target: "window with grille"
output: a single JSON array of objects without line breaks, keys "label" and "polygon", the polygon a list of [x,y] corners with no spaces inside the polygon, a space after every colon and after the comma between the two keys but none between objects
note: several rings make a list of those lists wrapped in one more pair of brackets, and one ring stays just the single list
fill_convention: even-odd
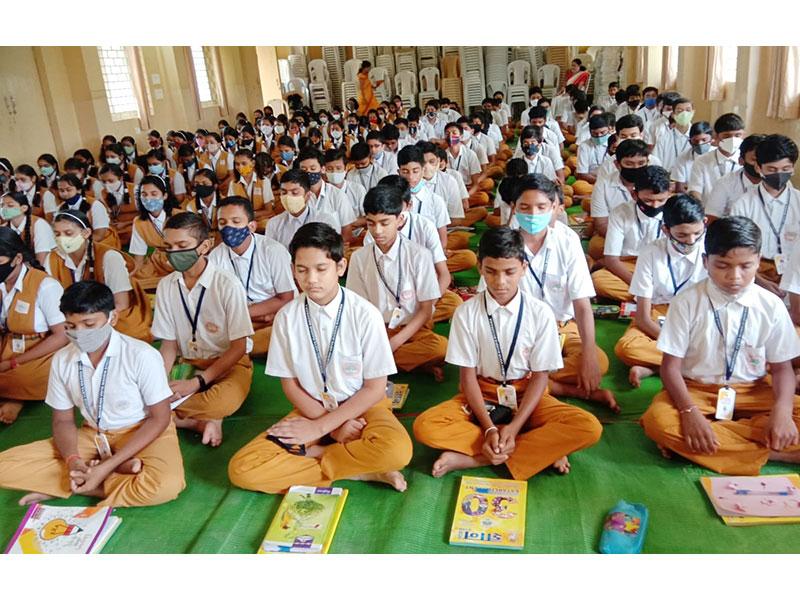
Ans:
[{"label": "window with grille", "polygon": [[736,78],[738,57],[738,46],[722,46],[722,77],[724,82],[735,82]]},{"label": "window with grille", "polygon": [[124,46],[98,46],[98,52],[107,100],[112,120],[116,121],[135,118],[139,117],[138,105],[134,92],[130,69]]},{"label": "window with grille", "polygon": [[209,58],[206,47],[200,46],[191,46],[191,53],[194,69],[199,101],[202,105],[206,106],[217,105],[217,100],[214,92],[215,88],[215,79],[212,66],[212,62]]}]

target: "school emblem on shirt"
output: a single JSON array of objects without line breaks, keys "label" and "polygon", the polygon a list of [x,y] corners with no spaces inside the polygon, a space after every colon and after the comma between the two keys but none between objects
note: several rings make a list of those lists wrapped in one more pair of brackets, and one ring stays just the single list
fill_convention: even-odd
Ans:
[{"label": "school emblem on shirt", "polygon": [[407,289],[402,291],[400,296],[401,300],[408,301],[413,299],[414,297],[414,290],[412,289]]},{"label": "school emblem on shirt", "polygon": [[357,359],[347,359],[342,361],[342,371],[345,376],[350,377],[357,377],[361,375],[361,361]]},{"label": "school emblem on shirt", "polygon": [[210,333],[215,334],[219,332],[220,331],[220,327],[214,323],[209,321],[205,323],[206,330]]}]

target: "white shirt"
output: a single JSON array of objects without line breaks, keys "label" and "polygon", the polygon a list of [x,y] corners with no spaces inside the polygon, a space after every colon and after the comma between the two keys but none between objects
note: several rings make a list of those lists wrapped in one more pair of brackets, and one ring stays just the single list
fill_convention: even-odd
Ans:
[{"label": "white shirt", "polygon": [[[103,271],[105,284],[114,294],[129,291],[133,289],[125,261],[121,253],[115,250],[107,250],[103,257]],[[54,252],[63,259],[65,265],[73,274],[73,280],[77,282],[83,280],[86,268],[86,262],[88,257],[86,252],[77,266],[70,255],[66,254],[58,247],[50,252]],[[52,276],[49,256],[44,265],[47,273]],[[96,256],[92,258],[96,260]]]},{"label": "white shirt", "polygon": [[[540,151],[532,157],[525,156],[524,159],[528,169],[528,174],[539,174],[544,176],[552,182],[556,182],[556,173],[552,161]],[[540,148],[544,148],[543,144]]]},{"label": "white shirt", "polygon": [[788,259],[780,284],[780,289],[784,290],[790,293],[800,295],[800,244],[795,244],[794,248]]},{"label": "white shirt", "polygon": [[753,191],[758,187],[758,183],[752,183],[746,176],[744,169],[739,169],[726,175],[718,180],[715,185],[705,206],[705,214],[720,217],[729,216],[732,205],[736,202]]},{"label": "white shirt", "polygon": [[[63,323],[65,319],[59,308],[63,289],[61,285],[56,279],[49,277],[42,281],[37,292],[34,310],[34,332],[39,333],[49,332],[50,327]],[[5,283],[0,283],[0,295],[2,295],[2,305],[0,309],[0,323],[5,328],[12,302],[17,293],[23,290],[23,282],[28,270],[27,265],[23,265],[11,291],[7,291]],[[17,302],[15,309],[19,314],[26,314],[31,308],[24,302]]]},{"label": "white shirt", "polygon": [[717,181],[726,174],[741,168],[738,163],[739,155],[738,151],[730,157],[725,157],[718,148],[695,158],[689,181],[688,191],[698,193],[704,206],[707,203],[713,188]]},{"label": "white shirt", "polygon": [[[741,383],[755,381],[765,376],[767,364],[790,360],[800,354],[800,342],[786,308],[777,296],[755,284],[751,284],[737,299],[732,299],[716,287],[709,278],[683,292],[672,301],[657,343],[658,350],[682,359],[681,370],[684,378],[710,384],[725,384],[725,362],[731,358],[745,306],[749,310],[740,350],[733,366],[733,374],[729,383]],[[711,303],[718,311],[722,329],[725,333],[725,344],[717,328]]]},{"label": "white shirt", "polygon": [[503,140],[503,136],[500,127],[492,122],[489,127],[487,135],[490,136],[497,146],[501,144]]},{"label": "white shirt", "polygon": [[225,244],[220,244],[209,254],[209,261],[218,268],[232,273],[241,284],[246,293],[248,305],[268,300],[281,293],[296,291],[291,269],[291,258],[286,248],[276,241],[260,234],[255,233],[251,235],[251,242],[241,256]]},{"label": "white shirt", "polygon": [[[99,199],[99,195],[92,200],[81,198],[90,204],[89,214],[87,215],[91,220],[93,230],[110,227],[110,222],[108,212],[104,204]],[[71,206],[64,201],[56,210],[69,209],[80,210],[81,204],[81,200]]]},{"label": "white shirt", "polygon": [[314,196],[313,192],[309,204],[319,213],[335,214],[343,227],[351,224],[357,219],[350,203],[343,192],[334,186],[322,180],[319,196]]},{"label": "white shirt", "polygon": [[[389,323],[395,308],[399,306],[401,310],[401,316],[398,325],[405,325],[410,321],[417,309],[420,302],[439,299],[441,295],[432,257],[428,250],[403,236],[398,236],[386,255],[374,244],[360,248],[352,255],[347,275],[347,288],[357,293],[368,300],[379,309],[385,323]],[[402,273],[402,284],[399,291],[399,303],[395,296],[398,289],[398,280]],[[383,274],[382,278],[376,265],[380,265]]]},{"label": "white shirt", "polygon": [[479,133],[477,134],[473,134],[473,139],[477,140],[482,146],[487,156],[488,157],[496,154],[497,149],[497,145],[495,142],[488,134]]},{"label": "white shirt", "polygon": [[[37,254],[51,251],[56,245],[53,231],[51,226],[44,218],[35,220],[37,221],[31,226],[31,234],[33,238],[34,246],[34,253]],[[16,227],[12,222],[8,221],[8,226],[22,238],[27,224],[28,215],[25,215],[19,227]]]},{"label": "white shirt", "polygon": [[684,134],[680,132],[677,128],[672,128],[667,130],[664,134],[659,136],[655,143],[653,154],[659,158],[664,168],[669,171],[672,171],[673,167],[681,154],[687,150],[691,150],[691,145],[688,133]]},{"label": "white shirt", "polygon": [[359,183],[368,191],[377,185],[382,178],[389,174],[385,170],[373,163],[369,166],[363,169],[354,168],[348,171],[346,178],[347,180]]},{"label": "white shirt", "polygon": [[[340,404],[363,388],[364,381],[397,373],[387,334],[380,314],[376,308],[352,291],[340,288],[341,292],[327,306],[319,306],[308,298],[309,316],[319,347],[322,362],[325,363],[337,314],[343,293],[345,299],[339,328],[331,361],[326,366],[328,393]],[[323,383],[316,355],[311,339],[305,314],[306,295],[302,294],[278,311],[273,325],[265,373],[271,376],[296,379],[303,390],[316,399],[322,402]]]},{"label": "white shirt", "polygon": [[[55,196],[49,189],[41,189],[40,192],[41,207],[46,213],[53,212],[57,209],[57,206]],[[25,195],[31,208],[34,206],[34,199],[37,190],[36,186],[32,186]],[[55,180],[55,175],[53,177]]]},{"label": "white shirt", "polygon": [[677,294],[681,293],[708,276],[702,260],[704,238],[699,239],[690,253],[685,255],[677,251],[667,237],[663,236],[644,247],[639,255],[629,288],[629,292],[636,297],[649,298],[653,304],[669,304]]},{"label": "white shirt", "polygon": [[701,156],[697,154],[690,148],[681,154],[676,160],[671,170],[671,180],[679,183],[688,184],[690,180],[695,158]]},{"label": "white shirt", "polygon": [[[402,235],[430,251],[433,259],[434,264],[446,261],[446,257],[443,250],[440,237],[436,228],[431,220],[413,212],[403,212],[404,222],[398,231]],[[364,239],[364,245],[375,243],[371,235],[368,231]]]},{"label": "white shirt", "polygon": [[619,205],[633,201],[631,194],[627,188],[622,184],[619,171],[615,170],[612,175],[596,182],[592,190],[590,214],[593,218],[602,217],[609,217],[610,213]]},{"label": "white shirt", "polygon": [[467,139],[464,139],[462,132],[462,144],[471,150],[475,153],[481,166],[488,164],[488,156],[484,147],[471,133]]},{"label": "white shirt", "polygon": [[471,185],[471,177],[481,172],[480,164],[477,155],[471,150],[460,143],[458,156],[454,156],[450,150],[446,151],[448,162],[448,166],[456,171],[460,174],[465,185]]},{"label": "white shirt", "polygon": [[[540,154],[550,159],[553,165],[555,171],[563,169],[564,165],[559,145],[552,133],[549,129],[543,128],[544,135],[543,142],[540,146]],[[512,158],[525,158],[520,144],[517,144]]]},{"label": "white shirt", "polygon": [[341,224],[336,213],[331,214],[317,211],[308,203],[306,208],[297,218],[286,211],[270,219],[267,223],[265,231],[266,236],[280,243],[287,249],[292,239],[299,228],[307,223],[316,222],[325,223],[334,228],[337,232],[341,233]]},{"label": "white shirt", "polygon": [[[772,261],[777,254],[782,254],[785,259],[789,257],[800,236],[800,193],[789,182],[777,198],[772,197],[761,183],[745,196],[739,199],[731,208],[731,215],[745,216],[754,221],[760,228],[762,237],[761,256]],[[782,224],[784,212],[787,220]]]},{"label": "white shirt", "polygon": [[[148,246],[144,239],[139,233],[134,223],[131,232],[131,240],[129,246],[129,253],[134,256],[146,256],[148,251]],[[152,214],[147,215],[154,224],[157,230],[163,232],[164,225],[166,221],[166,213],[163,209],[157,217],[153,217]]]},{"label": "white shirt", "polygon": [[397,154],[388,150],[384,149],[380,158],[374,157],[372,162],[384,170],[389,174],[398,174]]},{"label": "white shirt", "polygon": [[588,120],[585,120],[579,124],[576,129],[576,143],[579,145],[584,142],[590,140],[591,136]]},{"label": "white shirt", "polygon": [[604,251],[605,255],[622,257],[637,256],[643,247],[661,236],[661,229],[663,212],[656,218],[647,217],[638,207],[636,203],[632,202],[619,205],[610,213],[605,240]]},{"label": "white shirt", "polygon": [[430,180],[425,180],[426,185],[433,195],[437,195],[443,198],[446,204],[447,211],[451,219],[460,219],[465,217],[462,199],[469,196],[462,195],[458,182],[462,179],[458,176],[458,181],[448,173],[437,170]]},{"label": "white shirt", "polygon": [[363,205],[364,198],[366,194],[366,190],[359,182],[345,178],[339,190],[344,193],[348,201],[349,201],[354,214],[357,218],[365,216]]},{"label": "white shirt", "polygon": [[644,123],[646,128],[650,123],[655,122],[657,118],[661,116],[659,110],[656,108],[647,108],[642,104],[634,113],[641,118]]},{"label": "white shirt", "polygon": [[621,104],[616,108],[615,113],[615,117],[616,121],[617,121],[624,116],[631,114],[634,114],[635,111],[631,109],[626,102]]},{"label": "white shirt", "polygon": [[172,177],[170,177],[170,184],[172,187],[173,194],[177,195],[186,194],[186,189],[185,180],[183,176],[180,172],[175,171]]},{"label": "white shirt", "polygon": [[[253,349],[250,337],[254,333],[248,311],[244,289],[233,274],[222,270],[209,262],[199,279],[191,290],[187,290],[182,273],[176,271],[162,278],[157,287],[152,333],[156,339],[177,341],[181,356],[187,359],[215,359],[229,349],[231,341],[247,337],[246,353]],[[196,331],[197,353],[190,350],[189,343],[192,339],[192,326],[184,308],[182,296],[189,313],[194,320],[199,299],[203,289],[207,290],[204,295]]]},{"label": "white shirt", "polygon": [[[443,171],[439,171],[446,173],[452,177],[458,187],[459,193],[459,197],[463,200],[469,198],[469,193],[465,184],[459,172],[447,166]],[[462,205],[462,211],[463,209],[463,203]]]},{"label": "white shirt", "polygon": [[443,198],[437,194],[433,194],[428,185],[423,185],[420,191],[412,194],[411,211],[416,213],[431,220],[437,229],[445,227],[451,223],[446,204]]},{"label": "white shirt", "polygon": [[[88,356],[71,343],[56,352],[51,363],[45,403],[56,410],[69,410],[78,407],[85,421],[94,428],[98,428],[95,418],[99,407],[99,394],[106,363],[107,370],[100,426],[103,431],[124,429],[141,422],[146,418],[150,407],[170,398],[172,394],[160,353],[149,344],[112,330],[107,349],[95,370]],[[79,363],[83,365],[84,384],[89,407],[85,404],[80,386]]]},{"label": "white shirt", "polygon": [[479,293],[458,307],[453,315],[446,357],[446,362],[460,367],[475,368],[478,375],[503,382],[503,374],[488,318],[491,314],[503,359],[507,358],[521,309],[523,324],[520,328],[515,348],[506,375],[506,381],[522,379],[530,372],[542,372],[557,371],[563,367],[559,337],[555,319],[549,307],[520,289],[513,299],[505,306],[500,306],[488,292]]},{"label": "white shirt", "polygon": [[[219,149],[215,154],[211,154],[206,151],[206,156],[211,166],[211,170],[216,171],[216,167],[220,158],[222,153],[222,149]],[[234,171],[234,153],[230,152],[227,152],[226,165],[229,172]]]},{"label": "white shirt", "polygon": [[658,139],[670,130],[670,125],[669,118],[662,115],[652,121],[645,124],[644,138],[647,144],[653,146],[658,143]]},{"label": "white shirt", "polygon": [[590,140],[578,146],[577,162],[576,173],[583,174],[595,174],[607,153],[607,145],[600,145]]}]

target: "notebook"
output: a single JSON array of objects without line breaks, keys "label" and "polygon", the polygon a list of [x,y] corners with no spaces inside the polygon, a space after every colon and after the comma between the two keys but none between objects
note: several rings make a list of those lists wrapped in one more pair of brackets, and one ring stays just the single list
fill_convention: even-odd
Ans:
[{"label": "notebook", "polygon": [[36,503],[31,505],[6,550],[6,554],[95,554],[100,552],[121,523],[121,519],[112,515],[113,507],[65,507],[47,506]]}]

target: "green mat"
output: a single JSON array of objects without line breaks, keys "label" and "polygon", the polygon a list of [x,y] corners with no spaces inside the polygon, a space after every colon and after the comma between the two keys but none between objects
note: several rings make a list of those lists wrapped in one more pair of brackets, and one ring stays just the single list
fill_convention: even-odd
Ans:
[{"label": "green mat", "polygon": [[[525,552],[584,553],[596,551],[605,512],[620,499],[647,504],[651,518],[644,550],[651,553],[684,552],[693,553],[800,552],[800,528],[792,525],[735,528],[725,526],[713,511],[698,483],[700,476],[710,473],[682,459],[664,460],[636,422],[662,384],[657,378],[647,379],[640,390],[629,389],[626,369],[613,354],[613,346],[627,325],[614,321],[597,321],[598,342],[611,358],[611,369],[602,382],[615,393],[623,410],[619,416],[597,405],[574,401],[597,415],[605,427],[600,443],[571,457],[572,470],[568,477],[545,471],[529,481]],[[254,553],[279,504],[280,497],[234,489],[227,480],[227,463],[234,452],[290,410],[277,379],[263,375],[264,360],[257,362],[250,396],[236,415],[225,420],[223,446],[215,449],[202,446],[198,434],[179,432],[188,485],[178,499],[163,506],[116,510],[124,521],[103,552],[112,553]],[[403,495],[378,484],[341,481],[351,491],[331,551],[335,553],[474,553],[478,550],[448,545],[447,540],[461,471],[435,480],[429,473],[437,452],[415,443],[414,458],[404,472],[410,487]],[[458,385],[458,369],[448,365],[444,384],[435,384],[429,375],[399,375],[394,380],[412,383],[411,394],[399,418],[410,431],[415,414],[456,394]],[[0,450],[50,436],[50,410],[42,404],[27,406],[13,427],[0,426]],[[0,489],[0,543],[4,544],[13,534],[26,509],[16,505],[21,493]],[[475,469],[474,475],[508,477],[503,467]],[[475,285],[476,271],[455,275],[457,285]],[[766,466],[765,473],[791,472],[789,464]],[[87,505],[92,501],[78,497],[52,504]],[[437,325],[437,332],[447,335],[448,325]]]}]

